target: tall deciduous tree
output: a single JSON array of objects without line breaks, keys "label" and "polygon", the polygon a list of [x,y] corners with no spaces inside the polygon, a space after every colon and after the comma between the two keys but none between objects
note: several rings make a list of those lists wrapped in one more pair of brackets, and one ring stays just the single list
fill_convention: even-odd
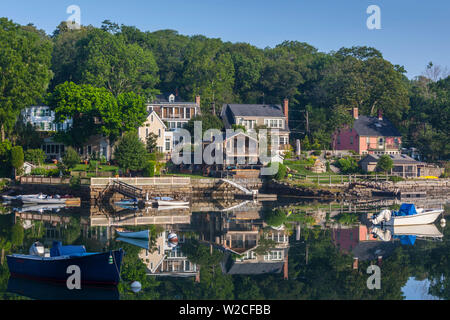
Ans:
[{"label": "tall deciduous tree", "polygon": [[21,110],[22,109],[36,102],[45,92],[52,75],[50,68],[52,45],[51,41],[39,31],[32,26],[23,27],[5,18],[0,18],[0,102],[0,124],[1,136],[2,142],[6,137],[6,135],[10,133]]}]

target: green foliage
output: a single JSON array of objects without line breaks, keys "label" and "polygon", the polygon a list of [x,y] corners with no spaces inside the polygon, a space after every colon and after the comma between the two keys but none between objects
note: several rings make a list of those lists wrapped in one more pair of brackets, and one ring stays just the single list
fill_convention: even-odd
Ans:
[{"label": "green foliage", "polygon": [[358,173],[360,170],[357,162],[354,158],[350,157],[345,157],[347,158],[342,158],[338,160],[337,161],[336,165],[337,165],[343,174],[349,174]]},{"label": "green foliage", "polygon": [[81,178],[78,176],[72,176],[70,179],[70,180],[69,184],[72,189],[76,190],[80,188],[81,186]]},{"label": "green foliage", "polygon": [[150,159],[144,168],[144,172],[143,173],[145,177],[153,177],[155,176],[156,168],[156,162]]},{"label": "green foliage", "polygon": [[399,176],[390,176],[389,179],[389,181],[391,181],[395,183],[401,181],[402,181],[405,179]]},{"label": "green foliage", "polygon": [[44,168],[43,168],[37,167],[39,168],[35,168],[31,169],[31,173],[30,173],[31,175],[40,176],[46,176],[47,174],[47,170]]},{"label": "green foliage", "polygon": [[135,171],[143,169],[147,163],[148,155],[144,143],[139,139],[138,135],[134,132],[130,132],[125,134],[120,140],[115,150],[114,156],[115,160],[122,169]]},{"label": "green foliage", "polygon": [[67,147],[66,150],[62,159],[62,161],[65,167],[69,170],[73,169],[76,165],[80,163],[80,158],[77,151],[73,148],[71,147]]},{"label": "green foliage", "polygon": [[[151,132],[147,135],[146,140],[146,147],[147,151],[151,154],[153,154],[156,152],[157,148],[157,141],[158,137],[155,133]],[[155,154],[155,159],[151,159],[153,160],[156,160],[156,156]]]},{"label": "green foliage", "polygon": [[215,129],[222,130],[224,126],[224,125],[220,118],[219,118],[215,115],[210,114],[206,113],[207,114],[198,115],[194,117],[187,123],[186,128],[190,133],[192,138],[194,138],[194,122],[199,121],[201,122],[202,126],[202,131],[201,133],[203,138],[205,132],[210,129]]},{"label": "green foliage", "polygon": [[24,238],[24,229],[22,225],[19,219],[19,221],[12,226],[11,231],[11,242],[14,247],[22,246]]},{"label": "green foliage", "polygon": [[25,151],[24,157],[25,161],[29,162],[35,165],[40,165],[44,163],[45,157],[45,152],[41,149],[29,149]]},{"label": "green foliage", "polygon": [[388,155],[384,154],[386,155],[382,155],[377,162],[376,169],[377,171],[386,172],[386,173],[390,171],[391,170],[393,166],[393,162],[392,158]]},{"label": "green foliage", "polygon": [[282,225],[283,225],[287,218],[286,214],[283,210],[279,209],[275,209],[277,210],[269,210],[265,211],[263,217],[265,222],[269,225],[274,227],[278,227]]},{"label": "green foliage", "polygon": [[0,112],[0,125],[2,133],[2,142],[7,133],[11,132],[22,109],[31,105],[44,94],[52,75],[50,68],[52,44],[49,38],[38,30],[33,26],[24,27],[12,22],[6,18],[0,18],[0,43],[2,44],[0,48],[0,81],[1,85],[0,96],[1,105]]},{"label": "green foliage", "polygon": [[21,169],[24,163],[24,155],[23,150],[21,146],[13,146],[11,150],[11,163],[14,169],[15,168],[17,170]]}]

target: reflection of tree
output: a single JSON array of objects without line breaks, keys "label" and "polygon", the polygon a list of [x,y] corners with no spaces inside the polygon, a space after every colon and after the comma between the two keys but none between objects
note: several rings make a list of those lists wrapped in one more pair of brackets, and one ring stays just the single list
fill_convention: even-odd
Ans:
[{"label": "reflection of tree", "polygon": [[75,217],[71,217],[70,219],[70,223],[66,225],[64,230],[63,231],[63,236],[62,238],[64,245],[69,245],[74,243],[79,237],[81,233],[81,228],[80,219]]}]

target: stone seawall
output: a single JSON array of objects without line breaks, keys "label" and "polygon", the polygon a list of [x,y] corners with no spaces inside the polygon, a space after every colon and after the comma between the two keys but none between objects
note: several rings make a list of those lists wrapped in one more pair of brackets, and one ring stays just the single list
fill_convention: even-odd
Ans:
[{"label": "stone seawall", "polygon": [[[140,183],[138,178],[136,181],[130,180],[130,184],[143,190],[144,194],[148,194],[149,198],[159,196],[169,196],[178,199],[188,199],[205,197],[232,199],[235,194],[243,193],[242,191],[220,179],[188,179],[184,181],[181,181],[176,184],[164,183],[167,181],[162,178],[160,183],[155,179],[155,183],[149,184],[145,182]],[[108,193],[106,189],[107,185],[106,184],[90,185],[90,191],[89,200],[93,202],[105,196],[114,201],[124,198],[124,196],[118,193],[113,192]],[[233,181],[250,190],[256,189],[260,190],[263,186],[261,179],[234,179]]]}]

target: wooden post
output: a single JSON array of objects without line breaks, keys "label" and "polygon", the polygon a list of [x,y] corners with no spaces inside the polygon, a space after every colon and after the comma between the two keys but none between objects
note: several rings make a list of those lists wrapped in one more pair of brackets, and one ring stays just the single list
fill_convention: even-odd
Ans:
[{"label": "wooden post", "polygon": [[329,175],[329,186],[331,186],[331,175]]}]

